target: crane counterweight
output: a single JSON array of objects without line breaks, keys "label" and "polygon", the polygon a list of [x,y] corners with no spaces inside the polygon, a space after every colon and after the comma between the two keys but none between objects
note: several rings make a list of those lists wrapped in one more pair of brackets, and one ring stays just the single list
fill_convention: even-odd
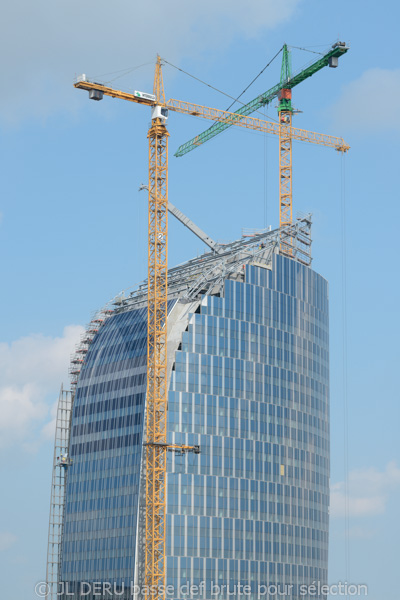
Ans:
[{"label": "crane counterweight", "polygon": [[89,93],[89,99],[97,101],[99,101],[103,99],[103,94],[104,93],[98,90],[90,90]]}]

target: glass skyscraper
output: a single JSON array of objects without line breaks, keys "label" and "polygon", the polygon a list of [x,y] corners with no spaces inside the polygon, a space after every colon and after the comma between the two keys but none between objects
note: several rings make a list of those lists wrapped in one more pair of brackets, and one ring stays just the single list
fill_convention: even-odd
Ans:
[{"label": "glass skyscraper", "polygon": [[[329,490],[329,400],[328,283],[311,268],[307,248],[310,222],[300,220],[286,237],[294,247],[284,255],[282,229],[230,244],[221,255],[207,254],[169,271],[168,343],[169,393],[168,405],[168,443],[200,446],[200,455],[168,453],[167,474],[166,568],[169,598],[270,598],[274,597],[309,598],[305,586],[314,582],[327,583]],[[131,585],[141,583],[142,557],[140,542],[143,525],[143,446],[146,385],[146,283],[126,299],[122,298],[92,338],[82,361],[73,404],[69,448],[71,464],[68,468],[58,577],[77,598],[81,582],[108,582],[125,598],[131,597]]]}]

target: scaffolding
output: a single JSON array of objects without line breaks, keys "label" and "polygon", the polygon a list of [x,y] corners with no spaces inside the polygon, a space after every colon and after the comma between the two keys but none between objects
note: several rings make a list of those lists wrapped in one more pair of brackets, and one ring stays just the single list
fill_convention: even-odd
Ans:
[{"label": "scaffolding", "polygon": [[74,397],[72,392],[65,390],[61,387],[57,411],[53,466],[51,493],[49,526],[48,541],[47,564],[46,576],[47,588],[46,600],[54,600],[58,599],[59,566],[61,562],[61,547],[63,531],[65,496],[68,468],[71,463],[69,456],[69,443],[72,409]]},{"label": "scaffolding", "polygon": [[47,560],[46,579],[47,586],[46,591],[46,600],[57,600],[60,596],[60,573],[61,561],[66,488],[68,469],[72,463],[69,452],[72,412],[76,388],[81,370],[91,343],[104,323],[115,311],[107,306],[96,312],[86,329],[70,361],[71,390],[64,390],[62,385],[60,392],[57,411],[51,491]]},{"label": "scaffolding", "polygon": [[[227,277],[232,279],[242,276],[244,265],[269,265],[271,261],[271,253],[279,253],[306,266],[310,267],[312,262],[311,250],[312,246],[311,231],[312,222],[310,213],[299,217],[292,223],[274,230],[265,230],[220,246],[220,253],[209,252],[168,270],[168,300],[179,299],[184,302],[189,302],[210,294],[223,293],[223,282]],[[114,303],[116,313],[147,306],[147,279],[126,297],[120,297]]]}]

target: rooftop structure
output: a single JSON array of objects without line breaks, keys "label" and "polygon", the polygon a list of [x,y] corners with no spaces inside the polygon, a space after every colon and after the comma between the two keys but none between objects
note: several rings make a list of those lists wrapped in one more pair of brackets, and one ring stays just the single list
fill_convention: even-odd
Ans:
[{"label": "rooftop structure", "polygon": [[[214,295],[221,292],[224,280],[229,279],[243,278],[243,266],[249,264],[258,264],[263,267],[270,265],[273,253],[277,253],[281,247],[283,252],[292,257],[298,262],[307,266],[311,266],[311,216],[307,215],[297,220],[292,224],[270,231],[266,231],[252,235],[218,247],[218,252],[209,252],[168,270],[168,299],[179,297],[180,301],[188,302],[204,295]],[[147,280],[126,298],[118,298],[114,304],[123,308],[143,306],[147,303]]]}]

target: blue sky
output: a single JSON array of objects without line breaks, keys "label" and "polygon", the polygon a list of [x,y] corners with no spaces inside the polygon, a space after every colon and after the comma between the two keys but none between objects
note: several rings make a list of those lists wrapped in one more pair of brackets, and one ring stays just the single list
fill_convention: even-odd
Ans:
[{"label": "blue sky", "polygon": [[[200,4],[180,1],[136,6],[127,0],[56,3],[44,0],[33,3],[21,0],[3,8],[1,44],[3,63],[0,100],[2,187],[0,234],[1,267],[0,410],[2,489],[0,524],[1,562],[7,577],[2,586],[9,600],[34,599],[34,586],[45,574],[54,409],[61,381],[67,384],[68,358],[93,312],[121,291],[140,281],[146,274],[146,196],[137,189],[147,178],[147,129],[151,117],[147,108],[107,98],[100,103],[88,102],[87,94],[72,87],[75,74],[101,75],[145,64],[111,84],[122,89],[151,91],[155,53],[228,94],[236,97],[284,43],[321,52],[338,38],[352,45],[337,69],[326,69],[294,89],[293,104],[302,111],[295,118],[295,126],[344,137],[351,149],[343,164],[335,150],[294,143],[294,211],[313,212],[314,268],[330,282],[331,331],[332,500],[330,582],[345,581],[343,498],[344,463],[343,436],[343,222],[346,234],[347,314],[347,382],[349,433],[350,523],[350,582],[368,584],[370,599],[398,600],[396,584],[400,496],[398,354],[399,273],[397,251],[400,68],[397,49],[399,10],[397,2],[297,0],[204,1]],[[230,130],[182,159],[171,156],[179,145],[207,127],[207,121],[175,114],[170,116],[170,200],[216,240],[239,238],[242,227],[260,227],[278,224],[278,147],[276,139],[241,129]],[[229,106],[229,99],[166,65],[164,69],[166,96],[221,108]],[[172,266],[204,250],[198,240],[170,218],[169,259]],[[243,98],[249,100],[279,81],[279,59],[268,68]],[[293,68],[300,68],[316,55],[293,50]],[[270,106],[265,116],[276,120],[276,109]]]}]

